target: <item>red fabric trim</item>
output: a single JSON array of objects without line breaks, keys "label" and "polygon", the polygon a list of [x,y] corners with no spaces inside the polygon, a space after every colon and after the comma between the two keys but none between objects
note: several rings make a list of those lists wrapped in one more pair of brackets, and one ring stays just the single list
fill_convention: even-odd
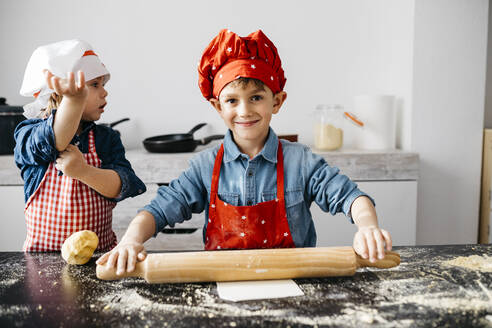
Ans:
[{"label": "red fabric trim", "polygon": [[82,57],[92,55],[97,56],[97,55],[94,51],[90,50],[86,50],[88,51],[85,51],[83,55],[82,56]]}]

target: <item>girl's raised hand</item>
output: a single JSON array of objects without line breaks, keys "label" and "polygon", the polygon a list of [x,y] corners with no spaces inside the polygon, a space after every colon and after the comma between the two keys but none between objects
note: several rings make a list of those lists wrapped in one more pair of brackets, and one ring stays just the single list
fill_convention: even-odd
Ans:
[{"label": "girl's raised hand", "polygon": [[52,74],[49,70],[44,70],[45,75],[47,84],[49,88],[55,91],[58,95],[69,98],[79,98],[84,100],[87,96],[88,92],[88,88],[86,87],[84,74],[82,71],[78,71],[78,84],[75,80],[74,73],[69,71],[67,74],[67,78],[63,79]]}]

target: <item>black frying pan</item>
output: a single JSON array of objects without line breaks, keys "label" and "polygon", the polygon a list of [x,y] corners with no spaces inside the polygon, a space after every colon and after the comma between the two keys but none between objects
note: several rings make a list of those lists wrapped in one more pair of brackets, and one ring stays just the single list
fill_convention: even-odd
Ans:
[{"label": "black frying pan", "polygon": [[206,137],[202,139],[196,140],[192,137],[194,132],[206,125],[206,123],[200,123],[191,129],[188,133],[178,134],[169,134],[146,138],[143,142],[145,149],[150,152],[161,153],[192,152],[199,145],[205,145],[209,143],[213,140],[223,139],[225,135],[214,135]]}]

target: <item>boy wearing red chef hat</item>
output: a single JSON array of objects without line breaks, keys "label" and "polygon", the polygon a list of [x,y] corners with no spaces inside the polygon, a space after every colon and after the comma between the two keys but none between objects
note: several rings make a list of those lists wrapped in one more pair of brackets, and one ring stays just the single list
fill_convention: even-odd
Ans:
[{"label": "boy wearing red chef hat", "polygon": [[191,218],[191,214],[205,211],[204,240],[206,250],[290,247],[312,247],[316,245],[316,232],[309,208],[314,200],[323,210],[333,214],[343,212],[360,227],[354,238],[354,249],[359,255],[372,261],[384,257],[385,249],[390,250],[392,243],[390,233],[379,228],[373,201],[335,167],[330,167],[322,157],[312,153],[309,148],[301,144],[279,139],[270,126],[272,115],[277,114],[286,98],[286,94],[283,90],[286,81],[276,47],[260,30],[243,38],[228,30],[221,30],[204,51],[199,67],[199,86],[203,95],[212,105],[229,128],[222,145],[202,151],[191,160],[190,167],[168,186],[161,186],[155,199],[140,212],[132,222],[119,245],[110,252],[103,255],[96,263],[117,266],[117,274],[133,271],[136,260],[145,258],[143,243],[168,225],[172,226]]}]

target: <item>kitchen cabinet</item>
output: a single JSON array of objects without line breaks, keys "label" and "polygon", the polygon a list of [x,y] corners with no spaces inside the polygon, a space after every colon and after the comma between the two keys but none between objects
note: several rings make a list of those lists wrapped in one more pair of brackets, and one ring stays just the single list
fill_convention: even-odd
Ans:
[{"label": "kitchen cabinet", "polygon": [[[158,234],[156,238],[150,238],[145,244],[146,250],[184,250],[203,250],[202,233],[203,220],[204,214],[193,214],[192,219],[177,225],[173,228],[168,226],[163,233]],[[147,192],[137,197],[124,200],[117,205],[113,211],[113,228],[117,236],[118,240],[120,240],[132,219],[134,218],[138,210],[150,202],[155,196],[159,186],[156,184],[147,184]]]},{"label": "kitchen cabinet", "polygon": [[[372,196],[375,200],[380,226],[387,230],[391,233],[395,245],[416,245],[416,221],[418,170],[419,164],[418,154],[398,151],[338,151],[336,152],[319,152],[327,161],[330,165],[339,167],[343,173],[349,176],[359,185],[360,189]],[[128,152],[127,156],[131,162],[137,174],[147,185],[148,190],[145,194],[133,199],[122,201],[115,209],[114,226],[117,237],[121,237],[139,208],[148,203],[155,196],[158,184],[167,183],[178,176],[181,171],[188,166],[188,161],[193,153],[173,154],[152,154],[138,150]],[[198,250],[203,249],[202,234],[203,234],[204,214],[194,214],[191,220],[167,229],[155,238],[150,238],[145,247],[150,250],[160,250],[164,249],[173,250],[179,249]],[[356,228],[343,214],[332,215],[322,211],[314,202],[311,209],[318,236],[318,246],[330,246],[351,245]]]},{"label": "kitchen cabinet", "polygon": [[[399,151],[337,151],[320,153],[330,165],[339,167],[342,172],[358,183],[359,187],[375,199],[380,225],[392,234],[394,245],[415,245],[416,237],[416,228],[417,190],[419,163],[418,154]],[[148,189],[145,194],[122,201],[114,208],[113,226],[119,241],[139,209],[148,203],[155,195],[159,185],[168,183],[188,167],[188,161],[195,153],[157,154],[149,153],[142,149],[128,151],[127,156],[137,174],[144,182]],[[0,251],[20,250],[25,237],[25,224],[23,210],[24,204],[23,200],[22,183],[19,172],[14,163],[13,156],[0,156],[0,193],[3,205],[2,214],[3,224],[11,228],[0,231]],[[191,220],[166,229],[155,238],[151,238],[146,244],[147,250],[203,250],[202,229],[205,214],[194,214]],[[351,245],[356,226],[349,223],[348,219],[342,214],[333,216],[320,210],[314,203],[311,208],[318,235],[318,246]],[[198,147],[197,152],[204,148]]]},{"label": "kitchen cabinet", "polygon": [[0,251],[17,251],[22,249],[26,234],[26,226],[24,216],[24,197],[23,186],[16,185],[12,186],[4,186],[0,185],[0,190],[1,210],[2,228],[0,234]]},{"label": "kitchen cabinet", "polygon": [[[416,211],[417,181],[363,181],[357,183],[360,189],[370,195],[375,200],[378,219],[380,227],[390,232],[394,245],[416,245]],[[351,224],[349,219],[342,213],[333,216],[329,213],[324,213],[316,204],[312,204],[311,210],[318,237],[317,246],[329,246],[352,245],[353,236],[357,230],[356,224]]]},{"label": "kitchen cabinet", "polygon": [[[416,239],[416,207],[417,181],[363,181],[357,183],[359,188],[375,199],[378,218],[381,227],[391,233],[394,245],[415,245]],[[146,244],[147,250],[177,250],[181,249],[196,250],[203,250],[202,229],[204,222],[204,214],[194,214],[191,220],[177,225],[173,228],[168,227],[164,233],[160,234],[155,238],[151,238]],[[317,246],[329,246],[352,245],[352,240],[357,228],[355,224],[351,224],[349,219],[342,213],[333,216],[329,213],[323,212],[314,202],[311,207],[312,216],[316,227],[318,238]],[[123,201],[114,209],[114,228],[119,240],[123,234],[139,208],[150,202],[156,193],[158,185],[147,185],[148,191],[143,195],[136,198]]]}]

